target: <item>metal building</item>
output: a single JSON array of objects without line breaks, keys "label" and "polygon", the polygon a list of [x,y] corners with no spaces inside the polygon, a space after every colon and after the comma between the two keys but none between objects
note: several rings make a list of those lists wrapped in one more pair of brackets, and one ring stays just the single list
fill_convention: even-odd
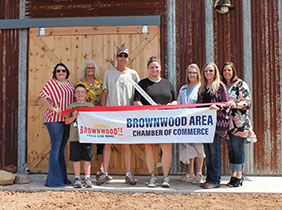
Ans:
[{"label": "metal building", "polygon": [[[282,175],[281,165],[282,161],[281,136],[282,101],[281,97],[282,81],[282,0],[230,0],[235,8],[224,14],[220,14],[214,10],[214,0],[166,0],[145,1],[134,0],[122,1],[96,0],[92,1],[80,0],[1,0],[0,5],[0,76],[1,80],[0,91],[0,168],[7,165],[17,165],[19,170],[23,170],[23,164],[27,159],[28,149],[27,145],[28,107],[28,57],[29,49],[28,45],[30,29],[38,27],[89,26],[106,23],[96,18],[103,17],[115,17],[122,22],[139,21],[143,23],[142,17],[155,17],[159,18],[160,38],[160,54],[164,71],[163,76],[171,81],[177,90],[185,83],[185,69],[192,62],[201,66],[208,61],[213,61],[220,67],[226,61],[231,61],[235,63],[240,77],[248,83],[252,91],[253,102],[252,109],[252,116],[254,128],[258,138],[258,143],[245,146],[246,154],[246,173],[257,175]],[[222,147],[223,159],[223,173],[229,173],[227,148],[224,143]],[[174,147],[174,159],[171,172],[177,174],[177,147]]]}]

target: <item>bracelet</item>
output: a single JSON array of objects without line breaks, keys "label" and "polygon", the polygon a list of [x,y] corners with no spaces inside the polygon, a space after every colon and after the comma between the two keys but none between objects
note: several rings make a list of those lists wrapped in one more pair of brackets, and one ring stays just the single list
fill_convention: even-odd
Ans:
[{"label": "bracelet", "polygon": [[[239,103],[240,102],[236,103],[236,108],[239,109],[240,109],[239,106],[240,106]],[[245,102],[242,104],[240,104],[244,106],[241,108],[245,108],[247,106]]]}]

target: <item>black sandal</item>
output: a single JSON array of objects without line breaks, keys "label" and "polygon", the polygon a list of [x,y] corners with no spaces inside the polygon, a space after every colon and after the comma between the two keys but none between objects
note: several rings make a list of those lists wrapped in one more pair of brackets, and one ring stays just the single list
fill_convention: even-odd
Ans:
[{"label": "black sandal", "polygon": [[234,182],[235,184],[235,179],[236,179],[238,178],[234,177],[231,176],[230,180],[226,185],[229,187],[233,187]]},{"label": "black sandal", "polygon": [[242,186],[243,182],[243,177],[240,179],[235,177],[234,184],[233,182],[233,187],[237,187]]}]

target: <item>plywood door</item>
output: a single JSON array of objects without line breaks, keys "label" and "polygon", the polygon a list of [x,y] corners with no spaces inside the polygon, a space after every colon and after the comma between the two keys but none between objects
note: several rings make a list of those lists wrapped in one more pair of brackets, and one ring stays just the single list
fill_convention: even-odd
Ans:
[{"label": "plywood door", "polygon": [[[146,64],[149,57],[153,55],[160,57],[160,41],[159,26],[149,26],[149,33],[143,34],[141,31],[141,26],[101,26],[99,27],[67,27],[45,28],[45,35],[39,35],[39,28],[30,29],[29,36],[29,64],[28,87],[28,125],[27,138],[28,162],[31,172],[38,173],[46,173],[48,170],[48,160],[50,148],[50,139],[46,128],[42,123],[45,110],[37,101],[39,93],[43,86],[52,76],[53,67],[60,62],[65,63],[70,71],[70,81],[75,82],[80,79],[82,66],[87,60],[91,59],[95,61],[99,68],[100,74],[98,79],[103,80],[104,72],[117,64],[115,56],[117,50],[119,46],[124,45],[129,49],[130,58],[128,66],[137,71],[141,79],[147,77],[148,74]],[[115,174],[121,174],[125,173],[123,145],[113,145],[109,172]],[[132,171],[136,174],[146,174],[147,172],[145,161],[144,145],[132,145],[133,152],[132,157]],[[68,161],[69,151],[69,145],[66,146],[66,156],[68,171],[72,173],[72,163]],[[95,173],[97,166],[97,162],[94,157],[92,165],[92,172]],[[156,151],[156,159],[159,160],[158,155],[158,151]]]}]

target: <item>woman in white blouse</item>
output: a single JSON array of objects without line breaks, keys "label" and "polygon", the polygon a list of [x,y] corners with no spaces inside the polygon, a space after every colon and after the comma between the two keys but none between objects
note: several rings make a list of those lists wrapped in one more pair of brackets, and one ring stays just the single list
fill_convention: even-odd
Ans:
[{"label": "woman in white blouse", "polygon": [[[203,180],[202,171],[203,161],[205,157],[204,149],[203,144],[199,143],[181,143],[180,146],[179,160],[184,164],[188,164],[188,171],[184,172],[187,173],[179,179],[184,182],[188,182],[196,184],[200,184]],[[187,84],[181,87],[178,98],[178,104],[195,104],[197,100],[199,87],[200,87],[200,70],[197,64],[190,64],[186,70],[186,80]],[[195,166],[195,171],[194,169]]]}]

